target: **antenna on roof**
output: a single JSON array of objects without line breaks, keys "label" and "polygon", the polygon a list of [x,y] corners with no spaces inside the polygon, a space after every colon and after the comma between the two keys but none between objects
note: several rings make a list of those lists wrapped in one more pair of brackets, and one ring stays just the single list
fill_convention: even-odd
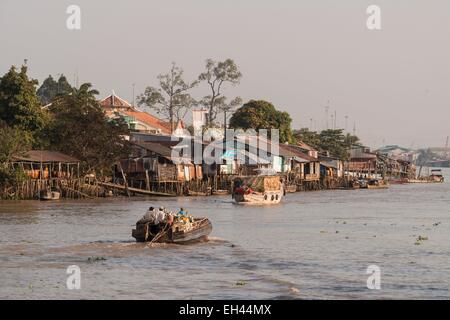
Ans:
[{"label": "antenna on roof", "polygon": [[133,93],[132,106],[134,109],[135,105],[135,83],[132,84]]}]

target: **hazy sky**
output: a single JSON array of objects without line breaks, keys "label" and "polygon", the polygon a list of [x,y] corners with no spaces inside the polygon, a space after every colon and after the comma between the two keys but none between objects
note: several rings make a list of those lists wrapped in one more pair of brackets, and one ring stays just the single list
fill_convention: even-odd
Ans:
[{"label": "hazy sky", "polygon": [[[347,127],[350,132],[356,122],[356,131],[367,145],[375,147],[384,143],[418,147],[426,145],[443,146],[450,131],[450,0],[348,0],[344,1],[328,0],[270,0],[164,0],[128,1],[0,0],[0,74],[4,74],[12,64],[19,65],[27,58],[31,76],[42,82],[46,76],[62,73],[73,83],[75,74],[78,70],[79,82],[92,82],[104,97],[114,89],[119,96],[132,101],[132,83],[136,83],[136,94],[142,93],[146,85],[155,85],[157,74],[168,70],[173,60],[183,67],[187,80],[196,78],[203,68],[205,58],[221,59],[232,58],[237,62],[244,76],[240,86],[228,88],[227,93],[231,96],[239,95],[245,99],[265,99],[292,115],[294,127],[315,127],[322,130],[325,125],[325,107],[330,100],[330,117],[336,110],[338,126],[344,127],[348,115]],[[366,8],[372,4],[381,6],[382,31],[369,31],[366,26]],[[66,29],[66,9],[71,3],[81,7],[81,31]],[[208,94],[206,86],[201,86],[193,93],[198,97]]]}]

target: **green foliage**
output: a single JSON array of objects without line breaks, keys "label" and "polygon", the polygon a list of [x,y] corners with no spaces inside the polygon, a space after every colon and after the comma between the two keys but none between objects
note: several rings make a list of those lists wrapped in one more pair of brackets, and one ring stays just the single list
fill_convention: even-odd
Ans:
[{"label": "green foliage", "polygon": [[356,146],[361,146],[360,141],[358,137],[348,133],[344,134],[344,129],[330,129],[324,130],[319,133],[310,130],[306,128],[302,128],[302,129],[294,131],[294,135],[296,139],[305,143],[319,150],[324,151],[328,151],[332,155],[344,160],[348,157],[347,153],[350,148]]},{"label": "green foliage", "polygon": [[13,168],[12,166],[8,166],[0,165],[0,186],[3,187],[8,187],[12,186],[17,185],[27,180],[28,178],[24,171],[19,167],[20,168]]},{"label": "green foliage", "polygon": [[98,92],[92,89],[91,84],[87,83],[81,85],[79,89],[73,89],[71,94],[57,96],[50,108],[52,115],[52,120],[47,132],[52,148],[70,155],[77,158],[82,161],[87,171],[95,171],[102,174],[109,170],[116,161],[122,157],[127,155],[129,150],[129,145],[122,135],[128,134],[128,126],[122,120],[109,121],[95,99]]},{"label": "green foliage", "polygon": [[307,128],[302,128],[298,130],[294,130],[294,136],[297,141],[301,141],[317,149],[320,149],[320,135],[315,131],[311,131]]},{"label": "green foliage", "polygon": [[35,86],[39,83],[35,80],[29,79],[27,75],[27,67],[23,65],[18,73],[13,65],[8,72],[0,79],[0,120],[3,120],[8,125],[12,127],[17,127],[31,133],[38,132],[46,127],[48,120],[48,115],[41,108],[40,102],[37,96]]},{"label": "green foliage", "polygon": [[64,75],[61,75],[57,82],[50,74],[44,81],[37,91],[37,96],[39,97],[40,101],[43,106],[47,105],[53,101],[57,95],[61,95],[68,94],[73,90],[71,86]]},{"label": "green foliage", "polygon": [[261,100],[251,100],[238,109],[236,111],[230,119],[230,128],[238,129],[239,128],[247,130],[248,129],[253,129],[257,130],[262,129],[267,129],[269,134],[271,129],[279,129],[280,141],[281,143],[288,142],[292,143],[294,139],[291,128],[291,124],[292,120],[287,112],[278,111],[271,103]]},{"label": "green foliage", "polygon": [[31,148],[31,138],[27,132],[25,132],[18,128],[11,128],[4,122],[0,120],[0,187],[7,187],[23,181],[27,178],[25,174],[20,168],[13,168],[10,163],[13,159],[13,156],[19,156],[25,154]]},{"label": "green foliage", "polygon": [[12,128],[8,126],[5,122],[0,121],[0,165],[10,163],[14,155],[15,156],[22,155],[31,149],[31,138],[28,133],[18,128]]},{"label": "green foliage", "polygon": [[238,85],[242,76],[242,74],[235,62],[231,59],[227,59],[222,62],[217,62],[207,58],[206,62],[205,71],[199,75],[199,81],[206,82],[210,90],[210,94],[201,99],[200,104],[204,106],[208,109],[208,114],[206,127],[213,127],[214,122],[217,118],[218,114],[222,112],[229,112],[238,106],[242,104],[242,98],[237,97],[228,102],[227,97],[223,96],[222,92],[224,84]]}]

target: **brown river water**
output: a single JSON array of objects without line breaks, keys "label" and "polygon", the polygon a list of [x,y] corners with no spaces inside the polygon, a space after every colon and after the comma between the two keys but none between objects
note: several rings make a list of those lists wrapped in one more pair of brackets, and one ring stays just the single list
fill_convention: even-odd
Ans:
[{"label": "brown river water", "polygon": [[[288,194],[280,205],[263,207],[234,205],[229,196],[172,198],[146,198],[45,202],[32,201],[0,202],[0,299],[293,299],[450,299],[450,170],[445,170],[447,182],[443,184],[421,184],[395,185],[387,190],[323,191]],[[150,205],[157,206],[162,205],[173,210],[183,206],[193,215],[209,217],[213,224],[213,231],[208,242],[190,245],[154,245],[136,244],[131,236],[132,227]],[[77,264],[81,270],[81,290],[68,290],[66,286],[66,267]],[[378,265],[381,271],[381,290],[369,290],[366,285],[368,265]],[[93,262],[88,257],[102,257],[107,259]],[[418,236],[429,238],[415,245]]]}]

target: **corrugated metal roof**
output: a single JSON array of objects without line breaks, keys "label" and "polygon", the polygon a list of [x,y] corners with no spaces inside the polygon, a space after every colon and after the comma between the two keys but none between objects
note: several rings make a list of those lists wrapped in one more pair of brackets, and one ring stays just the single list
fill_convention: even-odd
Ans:
[{"label": "corrugated metal roof", "polygon": [[75,163],[80,162],[80,160],[57,151],[36,150],[32,150],[27,152],[24,156],[16,156],[13,158],[17,161],[28,162],[52,162],[71,163]]},{"label": "corrugated metal roof", "polygon": [[[302,152],[300,147],[293,145],[280,144],[280,150],[282,149],[286,149],[290,151],[294,156],[295,157],[306,160],[311,162],[315,162],[319,161],[318,159],[310,156]],[[304,161],[300,161],[298,162],[302,162]],[[281,150],[280,153],[281,155]]]},{"label": "corrugated metal roof", "polygon": [[[169,160],[174,160],[172,157],[172,152],[173,148],[166,146],[163,145],[159,143],[151,142],[133,142],[133,144],[134,144],[149,151],[151,151]],[[178,159],[190,159],[189,157],[185,157],[179,158],[181,157],[175,157]]]}]

